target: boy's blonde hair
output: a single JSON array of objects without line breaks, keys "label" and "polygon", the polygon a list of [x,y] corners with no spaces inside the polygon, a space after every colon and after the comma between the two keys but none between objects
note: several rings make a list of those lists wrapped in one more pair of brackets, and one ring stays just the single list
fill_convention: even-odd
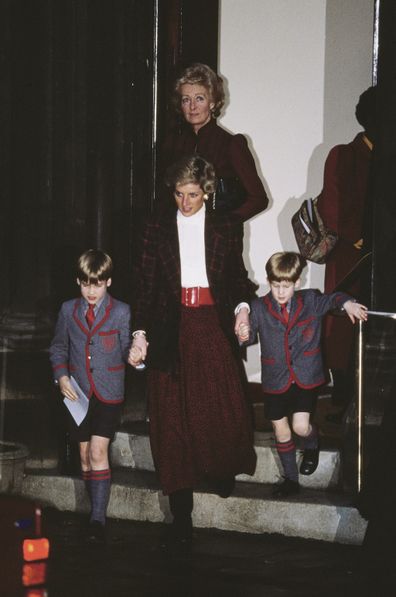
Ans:
[{"label": "boy's blonde hair", "polygon": [[270,282],[276,282],[289,281],[295,283],[300,278],[302,271],[306,265],[306,261],[299,253],[293,252],[278,252],[273,254],[267,262],[265,267],[269,283]]},{"label": "boy's blonde hair", "polygon": [[111,257],[100,249],[89,249],[79,256],[77,263],[77,276],[80,281],[94,283],[98,281],[105,281],[112,277],[111,276],[113,271],[113,263]]}]

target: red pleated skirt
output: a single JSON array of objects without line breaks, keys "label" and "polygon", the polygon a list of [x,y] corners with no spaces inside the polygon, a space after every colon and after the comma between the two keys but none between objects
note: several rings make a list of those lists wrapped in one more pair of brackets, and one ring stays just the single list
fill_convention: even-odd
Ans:
[{"label": "red pleated skirt", "polygon": [[148,370],[148,388],[151,448],[156,469],[164,494],[168,494],[183,488],[194,488],[204,479],[223,479],[241,473],[253,474],[256,466],[256,455],[253,445],[252,415],[243,388],[238,364],[232,352],[229,342],[220,327],[215,307],[205,306],[198,308],[182,307],[179,344],[180,360],[176,373],[167,373],[155,370]]}]

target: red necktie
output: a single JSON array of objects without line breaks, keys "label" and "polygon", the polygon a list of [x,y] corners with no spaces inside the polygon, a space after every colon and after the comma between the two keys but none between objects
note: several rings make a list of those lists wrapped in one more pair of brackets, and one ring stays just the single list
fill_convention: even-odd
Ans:
[{"label": "red necktie", "polygon": [[289,318],[289,314],[287,308],[287,304],[282,304],[281,307],[281,314],[285,322],[288,323]]},{"label": "red necktie", "polygon": [[95,305],[90,304],[88,307],[88,309],[86,315],[86,320],[89,328],[91,328],[95,319],[94,306]]}]

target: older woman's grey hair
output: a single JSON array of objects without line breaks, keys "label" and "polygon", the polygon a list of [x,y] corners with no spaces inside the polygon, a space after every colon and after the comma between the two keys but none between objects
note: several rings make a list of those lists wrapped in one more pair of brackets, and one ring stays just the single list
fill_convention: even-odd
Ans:
[{"label": "older woman's grey hair", "polygon": [[172,99],[175,110],[181,114],[181,87],[186,84],[203,86],[207,91],[210,99],[214,104],[212,111],[213,117],[218,117],[225,102],[225,96],[223,83],[223,79],[218,75],[207,65],[199,63],[195,63],[185,69],[175,82]]},{"label": "older woman's grey hair", "polygon": [[214,168],[210,163],[200,156],[194,155],[192,156],[186,156],[170,166],[166,172],[165,183],[168,188],[174,190],[176,185],[193,184],[198,184],[205,193],[213,193],[216,188],[216,178]]}]

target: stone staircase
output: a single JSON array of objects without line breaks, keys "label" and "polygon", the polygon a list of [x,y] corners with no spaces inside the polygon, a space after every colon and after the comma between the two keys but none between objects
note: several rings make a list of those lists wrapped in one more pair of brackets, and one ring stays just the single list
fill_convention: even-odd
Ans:
[{"label": "stone staircase", "polygon": [[[277,454],[272,447],[273,441],[271,432],[264,431],[255,433],[255,446],[258,458],[255,476],[239,475],[235,490],[230,498],[224,500],[202,486],[194,494],[194,507],[193,520],[195,526],[254,533],[276,533],[341,543],[362,544],[367,524],[352,504],[352,499],[339,490],[341,470],[340,451],[335,447],[327,447],[324,440],[318,468],[314,475],[300,478],[302,489],[299,495],[282,499],[272,497],[272,486],[281,476]],[[155,476],[147,432],[144,424],[126,426],[117,434],[111,446],[111,456],[113,479],[108,516],[127,519],[157,522],[167,522],[171,520],[167,499],[162,495]],[[87,511],[89,506],[83,483],[77,478],[62,476],[53,469],[53,458],[39,463],[33,459],[27,462],[27,473],[23,482],[22,493],[62,510]]]}]

